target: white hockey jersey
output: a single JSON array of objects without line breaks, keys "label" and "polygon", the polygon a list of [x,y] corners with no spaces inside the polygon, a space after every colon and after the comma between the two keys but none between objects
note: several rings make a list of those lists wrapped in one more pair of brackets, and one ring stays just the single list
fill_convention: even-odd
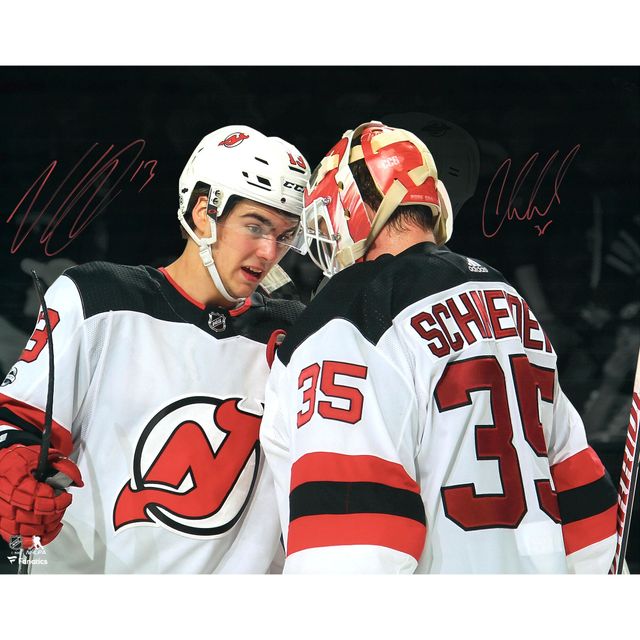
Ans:
[{"label": "white hockey jersey", "polygon": [[[46,563],[32,564],[32,573],[266,573],[279,544],[280,530],[271,481],[266,475],[258,437],[268,367],[265,348],[273,331],[289,327],[302,309],[301,303],[266,299],[256,293],[241,309],[231,311],[202,305],[189,298],[165,273],[151,268],[92,263],[67,270],[46,292],[55,352],[55,385],[52,444],[77,462],[86,486],[70,489],[74,500],[65,515],[61,534],[45,548]],[[0,389],[0,431],[17,429],[41,438],[49,369],[47,340],[42,313],[32,337]]]},{"label": "white hockey jersey", "polygon": [[491,267],[424,242],[400,254],[353,266],[333,277],[308,307],[279,350],[268,382],[261,440],[274,475],[287,556],[283,572],[551,573],[604,572],[610,568],[615,546],[616,492],[598,458],[588,445],[581,419],[559,387],[554,350],[525,300]]}]

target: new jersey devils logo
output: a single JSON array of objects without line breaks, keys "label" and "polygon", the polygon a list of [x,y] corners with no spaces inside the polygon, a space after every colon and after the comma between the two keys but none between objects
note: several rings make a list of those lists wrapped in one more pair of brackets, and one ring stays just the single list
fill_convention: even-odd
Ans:
[{"label": "new jersey devils logo", "polygon": [[228,531],[240,518],[250,498],[257,476],[260,457],[258,439],[261,416],[241,409],[237,398],[222,400],[206,396],[197,396],[176,401],[154,416],[142,433],[134,454],[132,479],[124,485],[114,505],[113,520],[115,530],[134,524],[156,524],[187,535],[211,537]]},{"label": "new jersey devils logo", "polygon": [[241,132],[235,132],[228,136],[217,145],[220,146],[224,146],[229,148],[237,146],[250,136]]}]

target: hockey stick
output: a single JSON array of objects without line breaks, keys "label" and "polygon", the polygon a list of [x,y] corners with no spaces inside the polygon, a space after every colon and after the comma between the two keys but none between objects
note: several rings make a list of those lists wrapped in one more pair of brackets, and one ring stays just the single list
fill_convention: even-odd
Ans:
[{"label": "hockey stick", "polygon": [[[47,336],[49,360],[49,370],[47,396],[46,402],[41,449],[35,474],[36,479],[41,482],[45,482],[47,477],[47,467],[52,427],[52,419],[54,384],[54,362],[53,339],[48,309],[40,281],[36,271],[32,269],[31,273],[44,318]],[[21,548],[19,553],[18,564],[18,574],[29,574],[31,567],[29,560],[30,552]]]},{"label": "hockey stick", "polygon": [[638,425],[640,414],[640,351],[633,388],[629,423],[624,451],[621,476],[618,491],[617,532],[617,541],[616,550],[610,574],[619,574],[623,573],[626,550],[628,542],[635,493],[638,475],[639,457],[639,450],[637,446],[638,432]]},{"label": "hockey stick", "polygon": [[54,385],[54,361],[53,338],[48,309],[38,275],[35,270],[31,271],[35,287],[39,298],[43,313],[45,322],[47,337],[49,360],[49,369],[48,384],[42,442],[37,469],[35,475],[36,479],[41,482],[46,481],[47,473],[47,464],[51,438]]}]

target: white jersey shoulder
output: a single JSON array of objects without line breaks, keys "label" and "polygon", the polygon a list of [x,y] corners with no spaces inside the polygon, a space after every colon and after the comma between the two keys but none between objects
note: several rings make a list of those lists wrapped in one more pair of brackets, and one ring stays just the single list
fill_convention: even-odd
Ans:
[{"label": "white jersey shoulder", "polygon": [[[271,482],[263,480],[263,458],[258,439],[268,369],[264,343],[238,335],[222,339],[191,322],[179,320],[160,298],[160,312],[127,309],[125,305],[84,317],[82,298],[75,283],[64,275],[46,292],[50,313],[56,320],[53,332],[56,365],[54,417],[58,434],[67,431],[73,444],[72,458],[77,461],[86,486],[72,489],[73,502],[64,516],[62,533],[45,549],[47,563],[34,566],[34,572],[72,573],[265,573],[278,547],[279,530]],[[39,323],[25,350],[26,358],[17,363],[15,379],[2,389],[5,404],[18,415],[28,415],[32,421],[45,406],[48,366],[46,341]]]},{"label": "white jersey shoulder", "polygon": [[[478,262],[448,255],[452,284],[439,290],[427,281],[423,298],[405,284],[406,272],[399,289],[414,299],[388,316],[390,299],[360,294],[368,285],[354,281],[353,298],[369,305],[356,310],[347,306],[307,332],[271,373],[261,437],[274,477],[287,551],[286,572],[557,573],[600,570],[611,557],[615,522],[603,468],[588,446],[582,422],[559,387],[554,349],[529,306],[518,292]],[[333,287],[329,284],[307,310],[307,318],[319,318],[333,302],[332,289],[349,298],[341,288],[347,277]],[[571,523],[590,518],[602,519],[592,532]],[[580,497],[562,521],[557,493],[563,493],[561,505]],[[585,487],[571,484],[583,473],[594,480]],[[479,279],[459,275],[464,262]],[[598,549],[597,559],[591,560],[587,549]],[[380,328],[387,313],[387,326]]]}]

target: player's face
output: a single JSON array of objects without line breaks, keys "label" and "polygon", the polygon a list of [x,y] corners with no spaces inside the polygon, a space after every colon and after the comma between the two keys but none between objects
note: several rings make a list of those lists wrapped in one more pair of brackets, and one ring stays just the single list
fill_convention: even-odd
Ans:
[{"label": "player's face", "polygon": [[245,298],[252,294],[271,268],[283,257],[289,247],[287,242],[293,239],[298,229],[299,224],[295,218],[285,216],[273,208],[250,200],[243,199],[237,203],[217,226],[217,239],[213,251],[216,266],[226,288],[234,297]]}]

